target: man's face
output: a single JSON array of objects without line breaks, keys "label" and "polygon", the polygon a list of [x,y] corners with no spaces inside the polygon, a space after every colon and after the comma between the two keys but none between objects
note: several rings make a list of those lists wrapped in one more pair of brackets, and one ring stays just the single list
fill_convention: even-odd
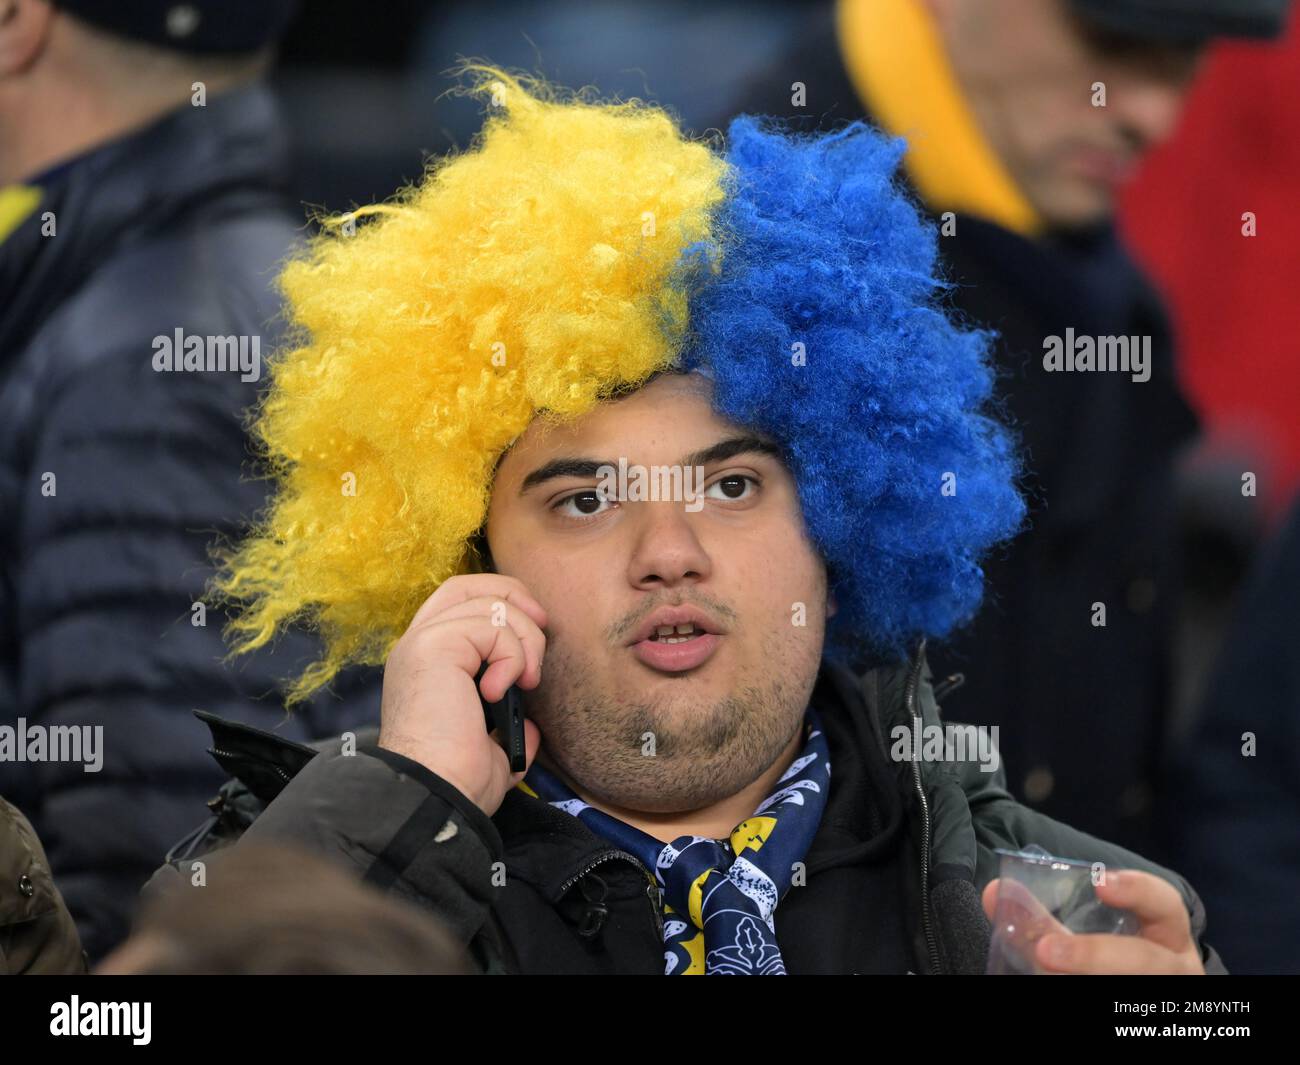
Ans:
[{"label": "man's face", "polygon": [[[577,785],[606,804],[647,812],[687,812],[736,794],[769,768],[799,729],[819,668],[827,611],[826,567],[806,534],[793,477],[763,439],[714,415],[709,381],[697,375],[663,375],[629,396],[601,405],[584,417],[561,425],[536,421],[503,458],[496,477],[486,529],[496,571],[521,579],[545,607],[549,620],[542,685],[525,695],[527,712],[542,730],[545,754]],[[621,458],[633,467],[703,466],[696,500],[632,501],[601,499],[596,465],[618,466]],[[661,608],[698,609],[697,634],[679,643],[640,639]]]},{"label": "man's face", "polygon": [[[958,80],[988,140],[1032,205],[1051,227],[1070,228],[1101,222],[1113,213],[1117,192],[1143,154],[1171,134],[1204,50],[1197,46],[1145,43],[1103,32],[1080,20],[1065,0],[929,0]],[[1098,81],[1105,86],[1105,106],[1094,105]]]}]

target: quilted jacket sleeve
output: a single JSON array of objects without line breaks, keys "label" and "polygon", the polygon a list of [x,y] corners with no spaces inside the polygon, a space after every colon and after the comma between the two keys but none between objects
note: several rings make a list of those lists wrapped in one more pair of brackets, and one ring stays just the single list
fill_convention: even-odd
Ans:
[{"label": "quilted jacket sleeve", "polygon": [[333,743],[309,762],[244,833],[244,839],[284,838],[333,856],[356,870],[366,882],[412,901],[436,914],[467,947],[487,922],[496,889],[493,884],[494,872],[502,867],[503,845],[499,832],[489,817],[456,788],[421,764],[393,752],[372,746],[350,755]]}]

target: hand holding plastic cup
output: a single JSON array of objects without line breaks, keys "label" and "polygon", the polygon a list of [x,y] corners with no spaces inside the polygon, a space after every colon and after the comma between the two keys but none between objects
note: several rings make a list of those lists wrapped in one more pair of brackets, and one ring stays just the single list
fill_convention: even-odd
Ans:
[{"label": "hand holding plastic cup", "polygon": [[993,920],[993,931],[986,974],[1051,974],[1039,965],[1034,954],[1038,940],[1050,933],[1081,934],[1137,934],[1141,927],[1133,912],[1105,905],[1096,894],[1095,887],[1105,875],[1104,865],[1054,857],[1035,844],[1020,852],[995,850],[1000,857],[999,882]]}]

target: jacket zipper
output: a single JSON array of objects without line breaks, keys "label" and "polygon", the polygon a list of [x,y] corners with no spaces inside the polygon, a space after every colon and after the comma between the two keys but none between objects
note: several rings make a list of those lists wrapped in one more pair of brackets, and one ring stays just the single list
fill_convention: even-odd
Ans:
[{"label": "jacket zipper", "polygon": [[[287,783],[294,779],[282,767],[269,763],[263,763],[266,767],[271,769],[283,779]],[[214,755],[235,758],[244,758],[248,756],[213,747],[211,750]]]},{"label": "jacket zipper", "polygon": [[[921,883],[923,929],[933,970],[936,974],[940,972],[939,956],[933,933],[930,914],[928,882],[931,828],[928,801],[924,791],[919,760],[914,760],[912,764],[915,787],[920,801],[922,814]],[[920,678],[925,642],[923,640],[917,652],[916,660],[909,674],[906,687],[905,702],[917,736],[921,735],[922,719],[920,713],[915,711],[915,697]]]},{"label": "jacket zipper", "polygon": [[619,858],[625,859],[631,862],[646,875],[648,883],[647,896],[652,906],[660,943],[663,939],[662,892],[654,878],[636,857],[627,852],[619,850],[608,850],[598,854],[595,859],[579,872],[570,877],[558,890],[555,901],[559,900],[574,884],[598,865]]}]

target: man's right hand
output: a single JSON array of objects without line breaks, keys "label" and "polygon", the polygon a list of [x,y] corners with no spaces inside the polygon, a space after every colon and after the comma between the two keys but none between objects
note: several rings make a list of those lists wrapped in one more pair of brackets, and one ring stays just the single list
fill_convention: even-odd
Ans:
[{"label": "man's right hand", "polygon": [[[540,683],[546,639],[542,630],[547,621],[545,610],[518,579],[494,573],[458,575],[447,580],[424,602],[387,659],[384,673],[379,746],[417,761],[458,789],[491,817],[509,791],[527,772],[511,773],[507,754],[486,729],[483,702],[499,701],[512,684],[531,690]],[[540,732],[532,720],[525,719],[525,755],[530,767],[540,744]],[[490,665],[477,688],[474,680],[484,661]]]}]

